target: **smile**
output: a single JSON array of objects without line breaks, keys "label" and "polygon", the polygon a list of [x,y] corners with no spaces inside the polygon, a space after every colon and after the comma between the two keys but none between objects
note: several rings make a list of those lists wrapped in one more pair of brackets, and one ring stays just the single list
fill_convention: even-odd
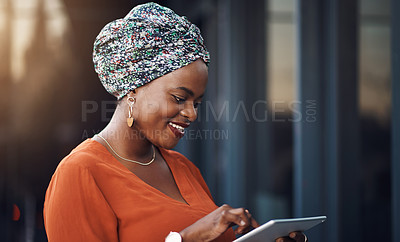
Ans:
[{"label": "smile", "polygon": [[175,135],[176,136],[179,138],[183,137],[185,133],[185,128],[175,123],[169,122],[168,125],[171,130]]}]

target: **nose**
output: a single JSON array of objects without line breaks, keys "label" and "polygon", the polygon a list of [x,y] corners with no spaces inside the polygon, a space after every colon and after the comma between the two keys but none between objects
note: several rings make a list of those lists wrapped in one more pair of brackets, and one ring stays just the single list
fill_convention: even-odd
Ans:
[{"label": "nose", "polygon": [[197,108],[194,107],[193,103],[187,103],[184,108],[180,111],[180,114],[186,118],[191,122],[194,122],[196,120],[197,116]]}]

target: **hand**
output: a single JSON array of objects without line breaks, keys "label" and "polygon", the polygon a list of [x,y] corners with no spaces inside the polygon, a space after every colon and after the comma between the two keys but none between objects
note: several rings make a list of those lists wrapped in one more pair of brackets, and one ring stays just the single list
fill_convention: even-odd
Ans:
[{"label": "hand", "polygon": [[306,236],[306,235],[301,232],[292,232],[286,237],[282,237],[275,240],[277,242],[307,242],[308,240]]},{"label": "hand", "polygon": [[223,205],[215,210],[209,214],[183,230],[180,233],[184,242],[205,241],[210,241],[217,238],[223,233],[230,227],[234,225],[239,225],[235,231],[236,234],[242,234],[248,232],[251,228],[260,226],[252,217],[248,210],[241,208],[233,208],[228,205]]}]

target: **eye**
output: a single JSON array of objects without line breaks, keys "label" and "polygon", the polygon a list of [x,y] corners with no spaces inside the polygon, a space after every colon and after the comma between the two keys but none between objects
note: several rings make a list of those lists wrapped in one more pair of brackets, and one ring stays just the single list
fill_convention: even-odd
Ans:
[{"label": "eye", "polygon": [[197,108],[201,105],[201,102],[198,102],[194,104],[194,108],[198,109]]},{"label": "eye", "polygon": [[185,99],[174,95],[172,95],[176,101],[178,103],[182,103],[186,101]]}]

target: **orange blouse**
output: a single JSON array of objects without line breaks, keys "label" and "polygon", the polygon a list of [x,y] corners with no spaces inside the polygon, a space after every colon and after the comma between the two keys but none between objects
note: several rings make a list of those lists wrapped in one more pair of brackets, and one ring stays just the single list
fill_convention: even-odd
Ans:
[{"label": "orange blouse", "polygon": [[[118,241],[145,241],[163,241],[170,231],[180,231],[211,212],[217,208],[212,199],[210,192],[197,167],[182,155],[177,152],[160,148],[160,152],[169,166],[178,187],[182,196],[189,205],[175,200],[149,185],[132,173],[109,153],[106,148],[96,141],[89,139],[82,143],[60,162],[52,178],[46,193],[44,208],[44,219],[47,235],[50,242],[69,241],[103,241],[107,242]],[[230,228],[215,241],[231,241],[235,239],[234,232]]]}]

